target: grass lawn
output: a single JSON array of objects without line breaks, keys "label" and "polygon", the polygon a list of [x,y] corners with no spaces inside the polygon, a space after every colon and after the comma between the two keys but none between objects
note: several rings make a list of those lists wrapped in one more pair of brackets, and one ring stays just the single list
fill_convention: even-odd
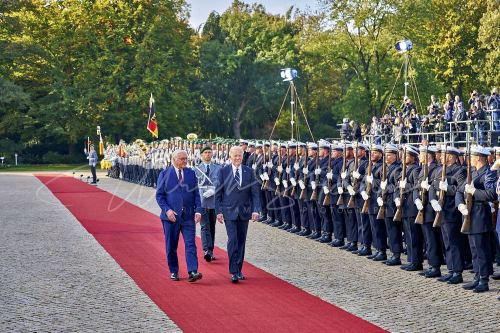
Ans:
[{"label": "grass lawn", "polygon": [[86,164],[42,164],[40,165],[20,165],[16,166],[12,165],[4,166],[0,165],[0,172],[17,172],[15,171],[24,172],[48,171],[72,171],[70,170],[76,171],[80,170],[85,171],[89,171],[89,166]]}]

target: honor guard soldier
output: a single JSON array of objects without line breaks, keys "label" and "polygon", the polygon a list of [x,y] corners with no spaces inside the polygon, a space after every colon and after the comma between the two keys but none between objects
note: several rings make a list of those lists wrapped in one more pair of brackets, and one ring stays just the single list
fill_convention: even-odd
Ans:
[{"label": "honor guard soldier", "polygon": [[352,144],[349,143],[345,145],[344,158],[341,174],[337,184],[337,190],[339,194],[339,202],[338,200],[339,209],[343,210],[344,219],[346,226],[346,233],[347,243],[339,248],[349,251],[357,251],[358,233],[356,215],[354,208],[355,206],[349,207],[349,201],[351,197],[351,193],[348,192],[348,188],[351,184],[351,174],[354,170],[355,156]]},{"label": "honor guard soldier", "polygon": [[491,185],[496,183],[496,173],[490,170],[487,159],[490,154],[489,150],[477,145],[471,149],[470,163],[469,168],[474,168],[471,172],[471,179],[461,183],[456,195],[456,204],[463,217],[465,223],[469,217],[470,226],[466,227],[462,226],[462,231],[468,235],[469,243],[472,256],[473,269],[475,273],[473,281],[464,285],[464,289],[471,290],[475,292],[484,292],[489,290],[489,277],[493,272],[493,262],[490,239],[492,227],[492,214],[490,205],[496,198],[495,188]]},{"label": "honor guard soldier", "polygon": [[379,207],[379,211],[377,215],[377,219],[384,219],[388,236],[389,243],[389,247],[393,255],[383,263],[390,266],[401,265],[400,257],[402,250],[402,225],[393,221],[396,210],[396,206],[393,197],[398,185],[399,176],[401,172],[401,164],[398,160],[398,151],[397,147],[391,144],[387,144],[384,149],[385,154],[386,174],[382,176],[380,186],[380,194],[377,198],[377,203]]},{"label": "honor guard soldier", "polygon": [[318,213],[320,219],[319,221],[321,224],[320,228],[321,232],[321,237],[316,240],[322,243],[330,243],[332,240],[333,225],[330,207],[330,202],[325,202],[325,198],[330,195],[327,185],[328,180],[326,176],[331,168],[331,144],[325,140],[321,140],[319,144],[319,154],[320,160],[319,166],[321,170],[319,177],[318,200],[316,201]]},{"label": "honor guard soldier", "polygon": [[344,144],[338,142],[332,145],[332,163],[330,175],[327,174],[327,178],[331,184],[330,188],[331,194],[330,207],[333,223],[333,230],[335,239],[329,244],[333,247],[340,247],[344,246],[344,240],[346,236],[346,230],[343,210],[339,209],[338,201],[340,196],[338,191],[337,184],[340,178],[343,164]]},{"label": "honor guard soldier", "polygon": [[460,151],[454,147],[450,146],[443,146],[440,148],[441,154],[441,166],[437,167],[432,185],[429,191],[429,201],[435,213],[435,218],[433,222],[434,227],[440,229],[444,245],[445,256],[448,273],[438,278],[438,281],[450,284],[456,284],[464,282],[462,276],[464,260],[463,236],[460,232],[462,221],[461,215],[457,209],[455,203],[455,196],[459,185],[466,181],[466,171],[464,167],[459,164],[458,158]]},{"label": "honor guard soldier", "polygon": [[301,224],[300,219],[300,213],[298,204],[296,200],[292,194],[293,189],[296,184],[295,175],[295,171],[299,163],[297,153],[297,142],[291,140],[288,144],[287,153],[287,157],[285,161],[285,171],[282,179],[283,183],[283,190],[282,194],[284,205],[283,209],[285,209],[287,214],[285,215],[289,216],[289,221],[285,225],[279,228],[287,231],[292,229],[293,227]]},{"label": "honor guard soldier", "polygon": [[369,147],[359,142],[356,153],[357,163],[355,163],[356,168],[352,171],[351,186],[347,188],[351,196],[350,201],[353,199],[358,229],[358,241],[362,244],[361,248],[352,252],[361,256],[367,256],[372,254],[371,248],[372,244],[372,236],[368,214],[362,212],[364,201],[360,193],[360,189],[362,181],[366,173],[368,165],[367,151],[369,151]]},{"label": "honor guard soldier", "polygon": [[429,192],[432,185],[437,174],[438,165],[436,159],[437,147],[433,146],[420,146],[420,152],[421,170],[418,176],[418,183],[414,192],[415,204],[419,210],[416,219],[415,224],[418,228],[420,225],[426,247],[425,251],[427,255],[428,269],[420,274],[428,278],[441,277],[441,272],[440,267],[444,261],[443,256],[441,233],[439,227],[433,227],[435,216],[435,212],[429,200]]},{"label": "honor guard soldier", "polygon": [[291,185],[291,189],[289,195],[293,200],[296,207],[295,214],[300,214],[293,217],[293,227],[287,231],[294,233],[300,233],[302,230],[302,226],[306,223],[307,217],[307,207],[304,202],[300,199],[301,189],[299,185],[299,181],[303,178],[302,175],[302,170],[307,163],[307,147],[305,143],[301,142],[297,142],[297,153],[293,164],[292,177],[290,180]]},{"label": "honor guard soldier", "polygon": [[380,192],[380,185],[382,172],[387,170],[383,168],[383,162],[384,148],[380,145],[372,145],[370,151],[370,160],[368,165],[366,174],[360,188],[362,198],[364,202],[362,212],[367,213],[368,214],[373,241],[376,251],[366,258],[376,261],[383,261],[387,259],[386,253],[387,249],[387,232],[384,219],[377,219],[379,208],[377,204],[377,198]]},{"label": "honor guard soldier", "polygon": [[310,175],[309,174],[315,167],[311,164],[315,161],[311,157],[312,152],[314,149],[315,143],[307,143],[305,148],[303,147],[304,151],[304,155],[300,162],[301,166],[299,169],[299,178],[298,182],[299,188],[298,187],[299,197],[299,208],[301,216],[301,231],[297,234],[300,236],[309,236],[311,233],[309,213],[309,207],[308,202],[310,197],[309,184]]},{"label": "honor guard soldier", "polygon": [[308,175],[309,177],[307,190],[308,190],[307,198],[308,214],[309,227],[310,227],[312,232],[307,238],[315,240],[321,237],[321,220],[319,216],[317,203],[319,191],[320,191],[319,187],[320,185],[319,180],[321,173],[320,163],[319,148],[318,144],[314,143],[315,144],[310,145],[310,150],[309,154],[311,157],[308,168]]},{"label": "honor guard soldier", "polygon": [[308,149],[308,155],[309,159],[307,165],[303,169],[303,175],[304,179],[300,182],[299,186],[301,187],[301,197],[307,208],[307,218],[303,227],[303,231],[299,235],[311,238],[316,238],[320,236],[320,232],[313,233],[313,229],[315,226],[314,221],[318,219],[318,216],[315,202],[311,200],[313,191],[313,187],[316,188],[315,177],[316,179],[315,173],[316,163],[318,155],[318,148],[317,144],[313,142],[309,142],[307,145]]}]

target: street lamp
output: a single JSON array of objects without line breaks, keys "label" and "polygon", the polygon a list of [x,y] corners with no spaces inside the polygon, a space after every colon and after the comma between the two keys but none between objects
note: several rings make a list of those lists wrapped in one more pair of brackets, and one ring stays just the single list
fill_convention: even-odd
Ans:
[{"label": "street lamp", "polygon": [[405,79],[404,86],[404,90],[405,98],[407,98],[408,94],[408,87],[409,83],[407,77],[408,79],[408,73],[409,57],[409,51],[411,51],[413,47],[413,44],[411,40],[407,39],[399,41],[395,44],[395,48],[398,53],[400,53],[404,54],[405,60],[405,70],[404,75]]},{"label": "street lamp", "polygon": [[290,68],[286,68],[281,70],[280,74],[283,79],[283,81],[287,82],[291,82],[294,79],[298,77],[298,73],[297,70]]}]

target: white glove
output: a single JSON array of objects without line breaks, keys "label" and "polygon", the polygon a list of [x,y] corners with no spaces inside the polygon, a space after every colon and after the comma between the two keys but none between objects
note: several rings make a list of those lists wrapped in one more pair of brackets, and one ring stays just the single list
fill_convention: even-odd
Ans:
[{"label": "white glove", "polygon": [[329,189],[328,186],[323,186],[323,191],[326,195],[327,194],[329,193]]},{"label": "white glove", "polygon": [[264,174],[265,178],[265,180],[269,180],[269,175],[266,171]]},{"label": "white glove", "polygon": [[284,188],[288,188],[288,181],[287,180],[283,180],[283,184]]},{"label": "white glove", "polygon": [[400,180],[399,184],[399,188],[404,190],[405,189],[407,184],[407,180],[405,179],[401,179],[403,180]]},{"label": "white glove", "polygon": [[416,206],[419,211],[423,210],[424,206],[423,208],[423,204],[421,200],[422,199],[417,198],[414,202]]},{"label": "white glove", "polygon": [[347,172],[345,171],[341,173],[341,178],[344,179],[347,177]]},{"label": "white glove", "polygon": [[355,179],[359,179],[361,175],[357,170],[352,173],[352,174]]},{"label": "white glove", "polygon": [[331,171],[326,174],[327,179],[332,180],[333,176],[333,174]]},{"label": "white glove", "polygon": [[84,153],[87,153],[87,149],[85,147],[84,149]]},{"label": "white glove", "polygon": [[382,207],[384,204],[384,202],[382,198],[380,197],[377,198],[377,203],[379,207]]},{"label": "white glove", "polygon": [[445,181],[440,181],[439,184],[439,189],[446,192],[448,188],[448,183],[446,178]]},{"label": "white glove", "polygon": [[273,166],[272,160],[271,162],[270,160],[267,164],[268,169],[269,168],[272,168]]},{"label": "white glove", "polygon": [[294,188],[297,184],[297,183],[295,179],[296,178],[292,178],[291,177],[290,182]]},{"label": "white glove", "polygon": [[320,175],[321,173],[321,169],[320,168],[316,168],[314,171],[315,176],[316,175]]},{"label": "white glove", "polygon": [[307,175],[309,171],[307,167],[305,167],[302,169],[302,173],[305,175]]},{"label": "white glove", "polygon": [[433,199],[435,200],[431,200],[430,203],[434,211],[439,212],[443,209],[442,208],[437,200]]},{"label": "white glove", "polygon": [[465,204],[464,205],[463,203],[458,205],[458,209],[463,216],[467,216],[469,213],[467,208]]},{"label": "white glove", "polygon": [[373,175],[367,175],[366,180],[368,183],[372,184],[373,182]]},{"label": "white glove", "polygon": [[316,186],[316,182],[314,180],[313,182],[312,180],[311,185],[312,190],[315,190],[317,185]]},{"label": "white glove", "polygon": [[299,164],[297,161],[294,165],[294,170],[298,170],[299,168]]},{"label": "white glove", "polygon": [[299,185],[302,190],[306,189],[305,188],[305,185],[303,181],[304,180],[299,180]]},{"label": "white glove", "polygon": [[286,170],[287,175],[288,173],[289,175],[291,170],[290,167],[286,167],[285,172]]},{"label": "white glove", "polygon": [[430,186],[428,182],[428,179],[426,179],[422,181],[420,185],[422,189],[424,189],[428,191],[430,188]]},{"label": "white glove", "polygon": [[350,184],[347,188],[348,191],[351,196],[354,196],[356,194],[352,186]]},{"label": "white glove", "polygon": [[257,169],[257,165],[255,164],[256,163],[252,164],[252,169],[255,170]]},{"label": "white glove", "polygon": [[343,194],[344,191],[342,187],[339,187],[337,188],[338,192],[339,195]]},{"label": "white glove", "polygon": [[228,159],[225,163],[226,165],[230,165],[231,164],[231,160]]},{"label": "white glove", "polygon": [[361,194],[362,197],[365,201],[369,199],[369,197],[366,191],[362,191]]},{"label": "white glove", "polygon": [[280,181],[278,177],[276,177],[275,176],[274,181],[276,185],[280,185]]},{"label": "white glove", "polygon": [[259,176],[262,181],[266,180],[265,179],[265,174],[260,174]]},{"label": "white glove", "polygon": [[93,167],[96,167],[96,163],[93,163]]},{"label": "white glove", "polygon": [[380,186],[383,191],[386,189],[387,185],[387,180],[385,180],[381,182]]},{"label": "white glove", "polygon": [[495,208],[494,204],[490,202],[489,204],[491,209],[491,213],[494,213],[495,212]]},{"label": "white glove", "polygon": [[215,193],[213,189],[209,189],[203,193],[203,197],[206,198],[208,198],[214,195],[214,193]]},{"label": "white glove", "polygon": [[471,185],[467,184],[465,186],[465,192],[470,194],[473,195],[476,190],[476,188],[475,188],[473,183],[469,184]]},{"label": "white glove", "polygon": [[277,170],[280,174],[281,173],[283,172],[283,168],[280,164],[277,168]]},{"label": "white glove", "polygon": [[401,203],[399,198],[395,198],[394,201],[394,202],[396,206],[396,207],[400,207]]}]

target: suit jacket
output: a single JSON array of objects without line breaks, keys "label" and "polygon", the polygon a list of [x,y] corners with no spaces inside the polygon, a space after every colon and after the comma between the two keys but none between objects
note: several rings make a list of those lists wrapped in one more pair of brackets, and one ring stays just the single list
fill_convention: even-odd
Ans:
[{"label": "suit jacket", "polygon": [[215,207],[215,195],[206,198],[202,195],[210,189],[216,190],[218,187],[218,174],[222,166],[214,163],[209,163],[209,174],[207,177],[205,173],[206,168],[204,163],[200,163],[194,170],[198,181],[198,186],[200,194],[201,207],[205,208],[214,209]]},{"label": "suit jacket", "polygon": [[256,180],[252,169],[242,164],[241,167],[241,187],[235,182],[231,164],[221,168],[218,177],[218,188],[215,195],[215,208],[216,214],[223,214],[225,220],[250,220],[252,212],[260,212],[260,195],[258,185],[259,184]]},{"label": "suit jacket", "polygon": [[184,208],[184,220],[194,220],[194,213],[201,213],[202,209],[197,179],[194,171],[189,168],[184,168],[183,173],[183,183],[179,185],[178,177],[176,173],[175,168],[171,166],[161,172],[158,179],[156,194],[156,200],[161,209],[160,218],[163,220],[168,220],[166,213],[171,208],[178,216],[182,215]]}]

